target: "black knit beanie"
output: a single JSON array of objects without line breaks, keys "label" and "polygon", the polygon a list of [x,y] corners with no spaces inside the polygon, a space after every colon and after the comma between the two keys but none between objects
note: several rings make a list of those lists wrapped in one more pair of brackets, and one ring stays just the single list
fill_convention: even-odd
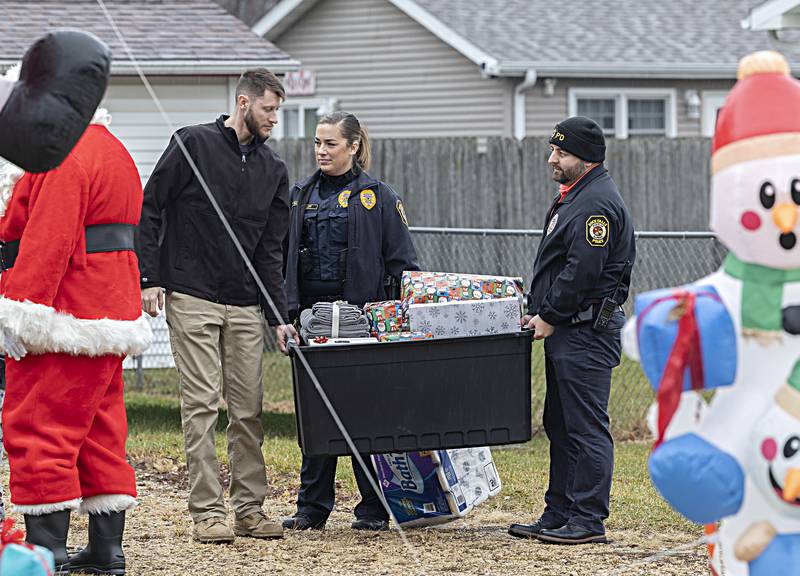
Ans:
[{"label": "black knit beanie", "polygon": [[605,157],[605,139],[602,130],[597,123],[588,118],[580,116],[573,116],[557,124],[549,141],[551,143],[587,162],[603,162]]}]

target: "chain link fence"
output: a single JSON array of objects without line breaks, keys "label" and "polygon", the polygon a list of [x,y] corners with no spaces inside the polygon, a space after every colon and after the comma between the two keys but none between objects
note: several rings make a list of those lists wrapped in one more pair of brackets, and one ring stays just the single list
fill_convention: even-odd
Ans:
[{"label": "chain link fence", "polygon": [[[531,278],[533,261],[542,234],[541,230],[464,229],[449,228],[411,228],[422,269],[433,271],[522,276],[527,288]],[[638,232],[637,237],[637,256],[632,275],[631,297],[624,306],[629,316],[636,293],[664,287],[676,286],[693,281],[711,273],[720,267],[726,251],[711,232]],[[647,435],[646,412],[655,397],[638,364],[624,357],[622,363],[614,372],[609,410],[616,437],[643,437]],[[155,336],[153,345],[143,356],[125,359],[127,389],[149,394],[178,395],[178,377],[174,365],[167,328],[163,315],[151,320]],[[271,329],[268,333],[264,361],[265,406],[270,410],[293,411],[291,367],[288,359],[277,353]],[[535,429],[540,426],[544,400],[544,363],[542,342],[536,342],[533,349],[532,372],[532,411]]]}]

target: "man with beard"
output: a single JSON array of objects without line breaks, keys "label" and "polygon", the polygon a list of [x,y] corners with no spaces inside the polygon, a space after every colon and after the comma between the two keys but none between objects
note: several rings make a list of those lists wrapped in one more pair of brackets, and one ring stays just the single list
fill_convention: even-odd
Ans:
[{"label": "man with beard", "polygon": [[546,383],[544,427],[550,442],[550,474],[544,513],[533,524],[513,524],[508,531],[512,536],[534,538],[552,544],[577,544],[606,542],[603,521],[607,518],[613,465],[613,445],[607,412],[612,370],[620,361],[620,333],[625,320],[621,306],[627,298],[630,282],[630,272],[635,256],[634,233],[629,214],[616,186],[603,165],[605,145],[602,129],[587,117],[571,117],[556,125],[550,140],[551,152],[548,162],[560,189],[548,211],[543,236],[537,251],[527,310],[522,326],[534,331],[534,339],[545,339]]},{"label": "man with beard", "polygon": [[[145,188],[142,216],[139,228],[139,249],[143,310],[155,317],[164,306],[177,369],[180,375],[181,413],[190,486],[188,506],[194,523],[193,537],[200,542],[232,542],[235,535],[262,538],[282,538],[282,524],[269,521],[262,510],[267,488],[263,456],[262,395],[263,312],[275,330],[280,349],[285,353],[287,336],[297,336],[293,326],[279,324],[288,314],[282,274],[282,243],[289,224],[288,171],[283,161],[264,143],[277,121],[277,111],[285,95],[278,77],[263,68],[246,71],[237,84],[235,113],[221,116],[213,123],[184,127],[177,132],[157,164]],[[230,499],[235,515],[234,529],[228,527],[214,439],[221,391],[228,408],[227,440],[231,474]],[[280,318],[276,317],[263,299],[256,284],[178,144],[179,136],[276,306]]]}]

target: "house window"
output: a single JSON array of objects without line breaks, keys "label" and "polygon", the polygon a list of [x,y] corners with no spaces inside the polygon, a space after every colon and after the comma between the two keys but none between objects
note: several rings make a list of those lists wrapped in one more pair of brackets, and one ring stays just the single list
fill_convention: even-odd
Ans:
[{"label": "house window", "polygon": [[666,100],[662,98],[650,99],[634,99],[632,98],[628,100],[628,133],[631,135],[665,134],[666,122]]},{"label": "house window", "polygon": [[593,89],[571,88],[569,92],[569,114],[586,116],[596,121],[606,134],[619,138],[642,135],[664,135],[668,137],[677,137],[676,106],[675,89],[654,89],[600,88]]},{"label": "house window", "polygon": [[615,124],[615,108],[616,106],[615,99],[585,98],[580,98],[577,102],[577,115],[588,117],[596,121],[606,134],[613,135]]},{"label": "house window", "polygon": [[279,111],[279,118],[273,134],[274,138],[299,139],[314,139],[318,119],[332,110],[336,101],[328,99],[314,99],[292,98],[291,103],[283,105]]}]

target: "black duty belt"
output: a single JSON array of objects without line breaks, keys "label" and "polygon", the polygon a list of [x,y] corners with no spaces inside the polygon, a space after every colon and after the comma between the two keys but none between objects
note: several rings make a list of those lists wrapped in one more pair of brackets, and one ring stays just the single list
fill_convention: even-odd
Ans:
[{"label": "black duty belt", "polygon": [[[89,226],[85,228],[86,244],[86,253],[92,253],[134,250],[135,225],[114,223]],[[12,268],[19,252],[20,240],[15,240],[0,244],[0,268],[4,271]]]}]

